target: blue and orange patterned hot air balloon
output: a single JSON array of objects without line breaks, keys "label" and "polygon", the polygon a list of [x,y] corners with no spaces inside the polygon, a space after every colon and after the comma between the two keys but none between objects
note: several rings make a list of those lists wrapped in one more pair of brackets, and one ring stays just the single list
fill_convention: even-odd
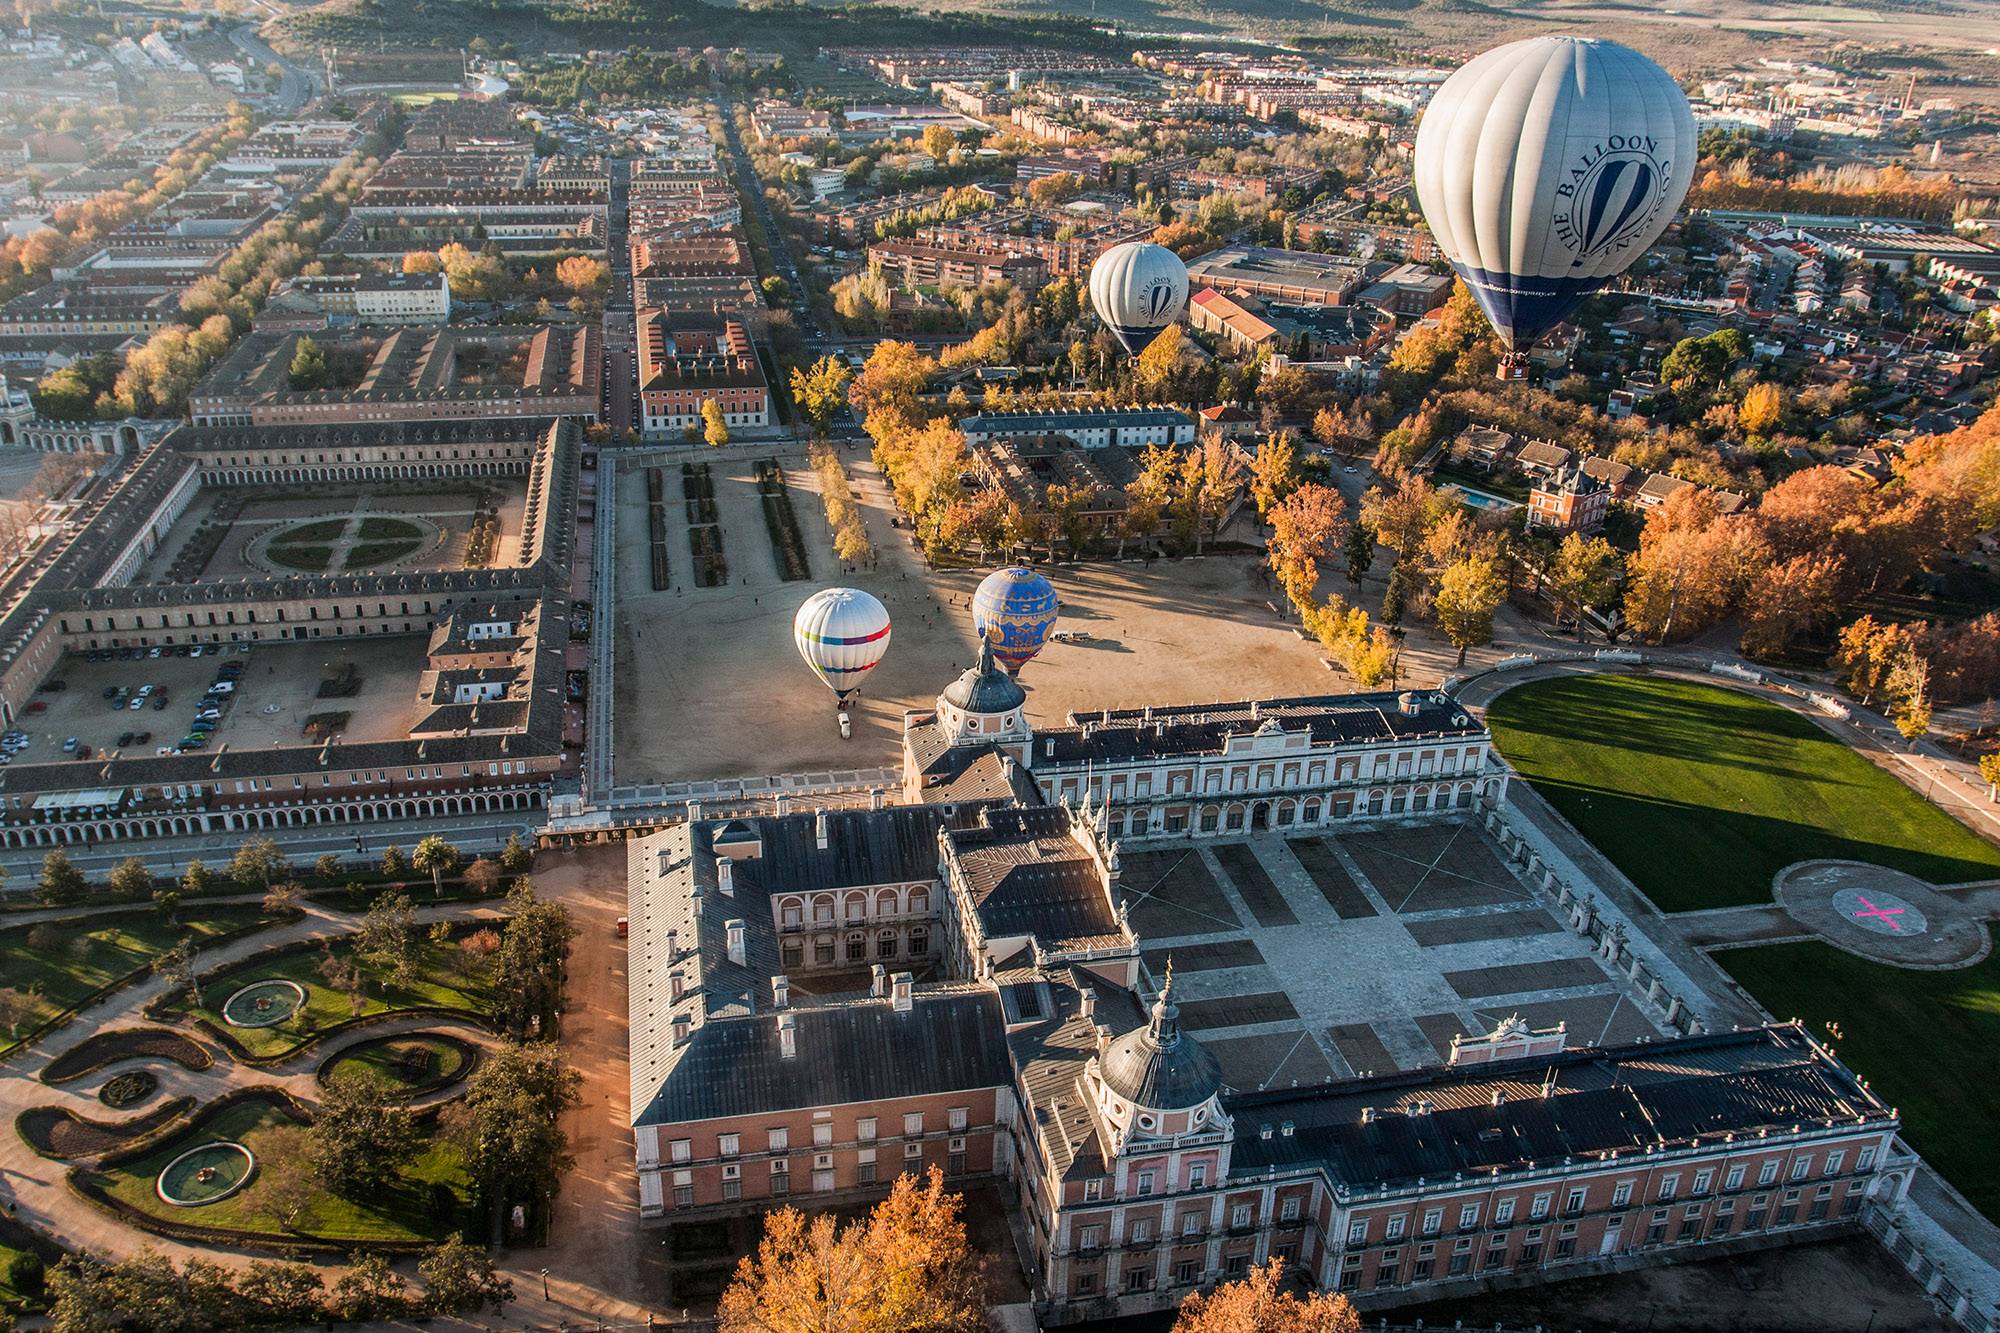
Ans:
[{"label": "blue and orange patterned hot air balloon", "polygon": [[1045,577],[1026,567],[1007,567],[993,572],[979,585],[972,602],[975,629],[992,643],[994,657],[1011,676],[1036,655],[1045,644],[1058,618],[1058,600],[1055,590]]}]

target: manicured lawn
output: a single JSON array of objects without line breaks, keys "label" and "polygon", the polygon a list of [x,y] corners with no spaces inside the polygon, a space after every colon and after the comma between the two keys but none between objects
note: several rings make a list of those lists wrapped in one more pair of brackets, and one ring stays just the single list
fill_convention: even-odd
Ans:
[{"label": "manicured lawn", "polygon": [[1681,911],[1768,901],[1773,875],[1789,863],[1815,858],[1851,859],[1887,865],[1940,884],[2000,876],[2000,851],[1810,722],[1778,706],[1734,691],[1663,678],[1600,675],[1539,682],[1514,688],[1496,699],[1487,717],[1498,748],[1523,776],[1664,911]]},{"label": "manicured lawn", "polygon": [[[300,1045],[310,1033],[357,1016],[348,995],[333,988],[319,970],[324,956],[319,950],[308,950],[264,961],[248,960],[226,973],[203,981],[204,1006],[195,1012],[231,1035],[255,1056],[278,1055]],[[370,975],[360,1015],[425,1006],[484,1011],[487,993],[483,982],[467,982],[458,976],[449,958],[432,962],[408,985],[395,984],[377,972]],[[298,1016],[268,1028],[231,1028],[219,1013],[229,996],[247,984],[273,977],[296,981],[307,989],[307,1004],[301,1012],[309,1018],[309,1026],[302,1027]],[[346,959],[351,940],[336,941],[333,951],[337,958]],[[185,996],[172,1009],[176,1015],[189,1012]]]},{"label": "manicured lawn", "polygon": [[[1874,1092],[1900,1111],[1906,1140],[1989,1217],[2000,1219],[2000,1084],[1993,1079],[1989,1062],[2000,1037],[2000,954],[1971,967],[1946,971],[1908,970],[1859,958],[1819,942],[1717,951],[1713,957],[1777,1019],[1803,1018],[1816,1036],[1832,1042],[1843,1062],[1869,1081]],[[1835,1021],[1844,1035],[1832,1041],[1825,1024]]]},{"label": "manicured lawn", "polygon": [[[186,905],[182,909],[179,926],[171,926],[150,908],[49,922],[43,928],[18,925],[0,929],[0,983],[26,992],[40,984],[34,1016],[22,1023],[22,1032],[77,1003],[96,990],[136,971],[185,936],[192,936],[198,944],[246,926],[277,923],[256,904]],[[51,948],[32,948],[29,937],[39,928],[54,935]],[[0,1028],[0,1052],[8,1048],[5,1030]]]},{"label": "manicured lawn", "polygon": [[[156,1194],[157,1173],[183,1151],[213,1141],[241,1142],[263,1162],[263,1150],[273,1134],[295,1124],[276,1102],[248,1100],[226,1108],[206,1124],[172,1138],[143,1159],[93,1175],[97,1182],[119,1199],[153,1215],[175,1223],[235,1228],[281,1235],[274,1221],[256,1215],[258,1181],[228,1199],[187,1209],[166,1204]],[[441,1184],[452,1193],[452,1216],[462,1219],[470,1189],[454,1151],[433,1140],[422,1155],[396,1182],[360,1201],[322,1194],[306,1234],[327,1239],[393,1241],[440,1239],[450,1228],[451,1218],[438,1218],[433,1203],[433,1184]]]},{"label": "manicured lawn", "polygon": [[360,1044],[337,1057],[325,1070],[327,1077],[336,1077],[350,1070],[366,1070],[392,1088],[403,1089],[456,1078],[468,1063],[466,1054],[455,1044],[427,1034],[416,1034],[391,1040]]}]

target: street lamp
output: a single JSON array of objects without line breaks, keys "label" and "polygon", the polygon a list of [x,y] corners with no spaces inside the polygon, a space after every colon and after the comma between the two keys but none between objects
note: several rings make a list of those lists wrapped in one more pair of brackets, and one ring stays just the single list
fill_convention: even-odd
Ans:
[{"label": "street lamp", "polygon": [[546,1267],[540,1268],[544,1299],[546,1302],[549,1298],[548,1283],[548,1271]]}]

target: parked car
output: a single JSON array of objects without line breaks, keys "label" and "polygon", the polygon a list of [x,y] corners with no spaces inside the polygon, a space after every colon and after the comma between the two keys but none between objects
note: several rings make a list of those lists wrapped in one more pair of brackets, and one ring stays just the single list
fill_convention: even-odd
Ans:
[{"label": "parked car", "polygon": [[145,707],[146,700],[143,696],[132,698],[127,706],[134,711]]},{"label": "parked car", "polygon": [[157,711],[164,710],[168,705],[169,700],[165,694],[161,694],[154,697],[153,702],[153,708]]},{"label": "parked car", "polygon": [[149,683],[141,686],[137,692],[138,696],[142,698],[150,697],[155,692],[158,687],[154,684]]},{"label": "parked car", "polygon": [[74,753],[80,745],[79,739],[75,737],[70,737],[65,740],[62,748],[64,753]]},{"label": "parked car", "polygon": [[44,701],[37,700],[28,704],[24,711],[30,714],[37,714],[46,712],[48,708],[48,704]]},{"label": "parked car", "polygon": [[133,744],[142,746],[150,743],[152,736],[151,731],[141,731],[136,734]]},{"label": "parked car", "polygon": [[129,731],[121,733],[116,743],[117,747],[121,749],[133,745],[135,738],[135,733]]},{"label": "parked car", "polygon": [[79,760],[86,760],[92,757],[92,747],[86,744],[79,746],[75,754],[75,758]]}]

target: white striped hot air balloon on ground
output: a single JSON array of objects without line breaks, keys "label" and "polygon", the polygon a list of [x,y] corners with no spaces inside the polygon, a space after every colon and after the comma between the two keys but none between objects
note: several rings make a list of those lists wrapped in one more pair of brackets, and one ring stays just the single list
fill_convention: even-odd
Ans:
[{"label": "white striped hot air balloon on ground", "polygon": [[1615,43],[1570,36],[1544,36],[1506,44],[1477,56],[1444,82],[1426,111],[1415,145],[1414,182],[1422,210],[1440,248],[1462,277],[1519,365],[1524,353],[1589,295],[1630,265],[1668,226],[1686,195],[1697,156],[1697,131],[1687,100],[1670,75],[1650,59]]},{"label": "white striped hot air balloon on ground", "polygon": [[865,591],[849,588],[826,588],[814,594],[800,607],[794,618],[794,642],[803,660],[836,695],[838,708],[845,710],[858,692],[867,672],[883,659],[890,641],[890,619],[881,601]]}]

